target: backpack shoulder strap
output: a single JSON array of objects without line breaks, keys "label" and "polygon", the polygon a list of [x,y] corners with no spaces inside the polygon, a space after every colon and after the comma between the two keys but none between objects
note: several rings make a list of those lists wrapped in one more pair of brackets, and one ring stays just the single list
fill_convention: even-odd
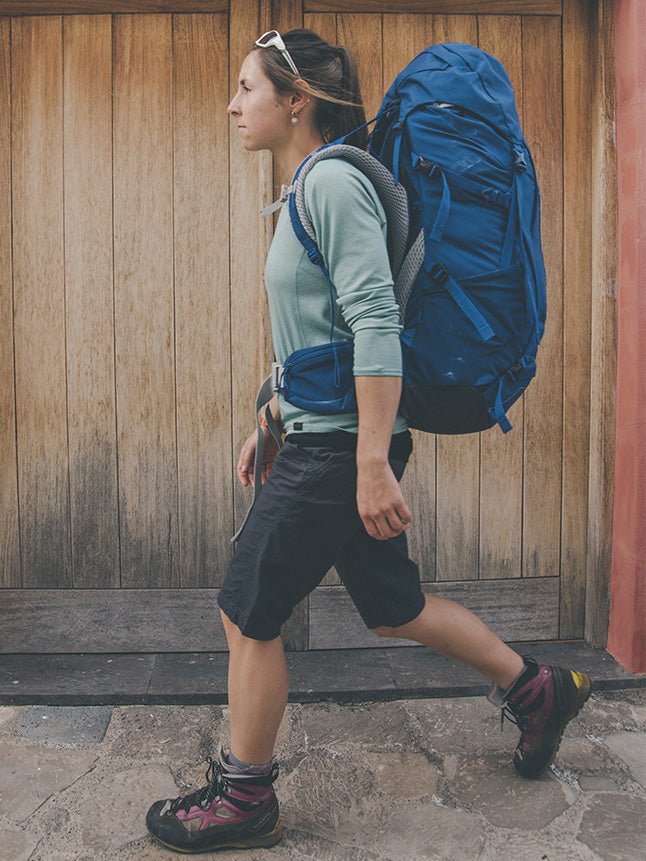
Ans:
[{"label": "backpack shoulder strap", "polygon": [[293,228],[312,262],[322,267],[328,277],[322,256],[317,244],[315,232],[308,215],[305,203],[305,182],[308,174],[319,161],[329,158],[344,158],[364,173],[375,189],[386,214],[388,229],[388,251],[393,277],[397,276],[401,267],[407,247],[408,239],[408,203],[406,191],[400,184],[396,184],[390,171],[375,158],[359,148],[343,144],[333,144],[322,148],[306,159],[300,166],[295,176],[293,193],[289,197],[290,216]]}]

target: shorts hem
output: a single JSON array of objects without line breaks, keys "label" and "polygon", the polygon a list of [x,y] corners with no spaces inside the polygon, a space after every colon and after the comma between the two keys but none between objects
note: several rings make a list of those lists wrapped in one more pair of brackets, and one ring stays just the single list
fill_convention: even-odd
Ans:
[{"label": "shorts hem", "polygon": [[366,627],[371,630],[381,627],[395,628],[403,626],[413,621],[417,618],[424,608],[426,603],[426,598],[424,592],[420,593],[421,601],[418,607],[412,615],[405,617],[403,621],[390,622],[380,621],[374,624],[365,620]]},{"label": "shorts hem", "polygon": [[248,618],[242,622],[240,621],[243,616],[243,612],[236,606],[229,603],[224,598],[222,601],[218,598],[217,604],[233,624],[237,626],[240,631],[245,637],[259,641],[269,641],[275,639],[281,635],[280,626],[278,632],[273,634],[259,634],[251,632]]}]

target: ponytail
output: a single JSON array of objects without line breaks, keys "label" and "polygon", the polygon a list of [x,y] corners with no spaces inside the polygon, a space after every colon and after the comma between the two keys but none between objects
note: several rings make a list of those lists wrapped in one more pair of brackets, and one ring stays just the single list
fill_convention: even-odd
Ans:
[{"label": "ponytail", "polygon": [[[343,46],[332,46],[309,29],[294,29],[282,35],[284,42],[299,71],[302,81],[297,88],[316,99],[316,110],[314,120],[327,144],[366,123],[366,117],[362,101],[357,64],[352,54]],[[294,91],[297,78],[284,62],[279,52],[274,50],[262,49],[254,45],[252,50],[259,50],[263,69],[279,95],[286,95]],[[363,128],[346,139],[347,143],[365,150],[368,142],[368,130]]]}]

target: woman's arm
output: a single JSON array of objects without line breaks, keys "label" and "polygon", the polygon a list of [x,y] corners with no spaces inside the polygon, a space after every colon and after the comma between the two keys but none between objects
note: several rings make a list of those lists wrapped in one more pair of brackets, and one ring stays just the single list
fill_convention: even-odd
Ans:
[{"label": "woman's arm", "polygon": [[395,537],[409,527],[412,518],[411,512],[404,499],[398,482],[388,462],[388,454],[393,428],[401,393],[401,377],[373,376],[356,376],[355,383],[359,412],[359,423],[357,453],[357,504],[360,516],[368,533],[374,538],[381,540]]}]

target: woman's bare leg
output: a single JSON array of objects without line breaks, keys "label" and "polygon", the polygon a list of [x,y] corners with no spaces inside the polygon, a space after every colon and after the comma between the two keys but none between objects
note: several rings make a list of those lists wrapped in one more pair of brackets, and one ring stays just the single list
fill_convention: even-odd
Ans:
[{"label": "woman's bare leg", "polygon": [[415,619],[405,625],[394,628],[381,627],[373,630],[382,636],[410,639],[423,644],[444,656],[453,658],[477,670],[492,682],[503,688],[509,687],[523,670],[524,664],[521,657],[503,642],[473,613],[455,602],[427,594],[425,607]]},{"label": "woman's bare leg", "polygon": [[238,627],[221,611],[229,648],[228,695],[231,729],[231,752],[242,762],[253,764],[262,764],[269,761],[273,754],[276,738],[286,705],[288,694],[287,667],[281,637],[264,642],[243,636]]}]

